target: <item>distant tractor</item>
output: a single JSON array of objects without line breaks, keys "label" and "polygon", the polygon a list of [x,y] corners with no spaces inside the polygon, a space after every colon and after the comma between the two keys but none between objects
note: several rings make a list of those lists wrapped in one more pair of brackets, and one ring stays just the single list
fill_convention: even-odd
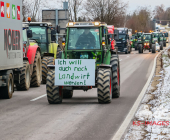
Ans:
[{"label": "distant tractor", "polygon": [[156,42],[159,43],[160,47],[160,50],[163,50],[163,36],[161,32],[161,34],[158,32],[153,32],[152,35],[152,43],[154,43],[155,45]]},{"label": "distant tractor", "polygon": [[35,44],[37,44],[40,48],[42,63],[42,81],[44,85],[46,83],[46,79],[48,70],[47,65],[54,65],[54,61],[57,56],[58,51],[56,50],[60,50],[60,46],[56,43],[56,33],[58,33],[60,32],[60,28],[59,26],[55,27],[52,27],[52,24],[48,22],[26,22],[28,23],[25,23],[29,25],[29,29],[32,30],[32,36],[31,40],[33,40],[32,45]]},{"label": "distant tractor", "polygon": [[[119,98],[120,94],[120,73],[119,58],[115,51],[111,45],[112,39],[117,40],[119,37],[117,31],[108,33],[108,28],[106,23],[96,22],[69,22],[67,25],[67,32],[66,36],[63,41],[63,46],[65,43],[64,50],[60,52],[60,58],[56,60],[55,65],[49,65],[46,87],[47,97],[49,104],[57,104],[62,103],[62,98],[72,98],[74,90],[81,90],[85,91],[89,90],[93,88],[97,88],[98,102],[101,103],[110,103],[112,100],[112,98]],[[71,73],[69,71],[67,75],[63,74],[61,77],[61,74],[57,72],[66,72],[71,69],[72,64],[76,66],[72,70],[77,72]],[[93,78],[87,84],[86,82],[91,76]],[[85,61],[85,67],[81,67],[83,61]],[[57,80],[58,84],[54,81],[59,75],[59,80]],[[62,79],[67,79],[63,84],[61,81]],[[90,68],[89,71],[94,74],[89,74],[87,67]],[[59,70],[54,68],[60,66]],[[62,62],[66,66],[62,66]],[[63,67],[67,67],[64,71]],[[92,72],[90,69],[93,67]],[[86,80],[83,79],[86,78]]]},{"label": "distant tractor", "polygon": [[148,50],[150,51],[148,52],[152,51],[152,53],[156,53],[156,45],[152,43],[152,34],[150,33],[144,33],[141,37],[141,42],[143,43],[139,44],[139,53],[143,53],[143,51]]}]

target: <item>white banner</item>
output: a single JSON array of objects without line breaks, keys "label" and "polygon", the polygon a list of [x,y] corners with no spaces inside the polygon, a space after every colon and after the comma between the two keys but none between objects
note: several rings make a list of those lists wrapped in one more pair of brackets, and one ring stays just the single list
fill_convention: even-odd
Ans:
[{"label": "white banner", "polygon": [[55,85],[60,86],[95,86],[95,59],[56,59],[55,62]]}]

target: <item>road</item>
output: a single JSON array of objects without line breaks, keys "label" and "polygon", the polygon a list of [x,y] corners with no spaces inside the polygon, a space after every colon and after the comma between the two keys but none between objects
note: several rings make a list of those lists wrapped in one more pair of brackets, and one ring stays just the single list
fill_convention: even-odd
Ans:
[{"label": "road", "polygon": [[0,100],[0,140],[50,140],[94,140],[110,140],[116,132],[125,118],[140,93],[148,78],[152,69],[154,59],[157,54],[152,54],[147,51],[139,55],[137,51],[132,51],[132,53],[127,55],[123,54],[119,55],[120,62],[121,76],[121,96],[117,99],[113,99],[111,104],[98,104],[97,95],[97,90],[93,89],[87,92],[75,91],[72,99],[64,99],[62,104],[58,105],[49,105],[46,96],[43,95],[46,94],[46,88],[44,84],[39,88],[32,88],[28,91],[15,91],[12,99],[8,100]]}]

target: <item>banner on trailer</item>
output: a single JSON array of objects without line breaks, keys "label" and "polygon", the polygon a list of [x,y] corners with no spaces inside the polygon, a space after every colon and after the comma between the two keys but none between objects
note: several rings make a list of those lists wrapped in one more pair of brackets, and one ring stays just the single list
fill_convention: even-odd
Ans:
[{"label": "banner on trailer", "polygon": [[56,59],[55,62],[55,85],[58,86],[95,86],[95,59]]}]

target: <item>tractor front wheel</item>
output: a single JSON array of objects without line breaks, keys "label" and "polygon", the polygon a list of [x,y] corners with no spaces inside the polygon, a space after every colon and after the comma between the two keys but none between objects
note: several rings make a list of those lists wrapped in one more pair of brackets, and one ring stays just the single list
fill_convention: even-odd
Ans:
[{"label": "tractor front wheel", "polygon": [[139,48],[139,53],[143,53],[143,47],[140,43]]},{"label": "tractor front wheel", "polygon": [[42,62],[42,80],[43,84],[46,84],[46,80],[48,71],[48,67],[46,66],[50,65],[54,65],[54,61],[55,61],[54,57],[43,57]]},{"label": "tractor front wheel", "polygon": [[97,85],[98,101],[100,103],[110,103],[112,98],[112,74],[111,69],[101,68],[98,71],[97,81]]},{"label": "tractor front wheel", "polygon": [[54,85],[55,79],[55,71],[53,70],[49,70],[48,73],[47,78],[46,89],[47,95],[47,99],[50,105],[51,104],[58,104],[62,103],[63,95],[63,91],[61,86],[56,86]]}]

